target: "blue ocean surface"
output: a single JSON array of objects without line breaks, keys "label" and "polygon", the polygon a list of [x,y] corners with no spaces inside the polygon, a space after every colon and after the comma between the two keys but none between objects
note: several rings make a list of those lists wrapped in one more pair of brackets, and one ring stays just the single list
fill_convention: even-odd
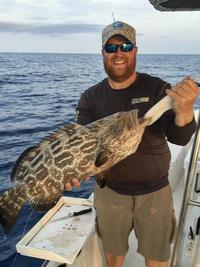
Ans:
[{"label": "blue ocean surface", "polygon": [[[47,54],[25,53],[0,53],[0,192],[7,190],[12,186],[10,179],[11,170],[20,154],[27,148],[36,144],[44,137],[48,135],[61,126],[70,123],[74,121],[75,110],[79,97],[84,90],[105,78],[101,55],[89,54]],[[138,55],[137,62],[137,71],[146,73],[157,76],[173,84],[188,76],[196,77],[200,83],[200,55]],[[41,266],[43,261],[29,257],[22,256],[16,253],[16,244],[24,235],[45,213],[33,211],[27,203],[22,210],[15,226],[11,232],[6,236],[0,228],[0,267],[7,267]],[[91,193],[93,189],[94,180],[92,177],[89,182],[84,182],[81,188],[75,189],[71,192],[65,192],[64,195],[87,198]],[[200,108],[200,99],[198,99],[195,106],[196,108]]]}]

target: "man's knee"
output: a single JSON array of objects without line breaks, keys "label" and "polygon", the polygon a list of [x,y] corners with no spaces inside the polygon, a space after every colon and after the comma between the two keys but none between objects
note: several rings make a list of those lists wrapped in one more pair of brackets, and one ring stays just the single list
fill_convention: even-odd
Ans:
[{"label": "man's knee", "polygon": [[114,256],[105,251],[104,251],[106,259],[108,266],[109,267],[122,267],[123,263],[125,259],[125,256],[124,255],[120,256]]},{"label": "man's knee", "polygon": [[150,259],[145,259],[146,267],[168,267],[168,261],[157,261]]}]

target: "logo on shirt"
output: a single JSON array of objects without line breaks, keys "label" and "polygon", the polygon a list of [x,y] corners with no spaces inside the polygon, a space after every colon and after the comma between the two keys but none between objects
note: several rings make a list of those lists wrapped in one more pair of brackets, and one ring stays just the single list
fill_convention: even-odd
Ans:
[{"label": "logo on shirt", "polygon": [[133,98],[131,101],[131,103],[132,105],[140,103],[148,102],[149,101],[149,97],[143,97],[141,98]]}]

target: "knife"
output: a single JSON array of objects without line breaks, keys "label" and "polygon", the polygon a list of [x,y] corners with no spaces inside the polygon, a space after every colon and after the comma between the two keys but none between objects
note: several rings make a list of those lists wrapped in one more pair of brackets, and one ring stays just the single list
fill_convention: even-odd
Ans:
[{"label": "knife", "polygon": [[92,208],[87,208],[89,209],[84,209],[77,212],[69,212],[67,216],[63,216],[63,217],[50,221],[53,222],[63,220],[69,218],[74,217],[85,214],[92,212]]}]

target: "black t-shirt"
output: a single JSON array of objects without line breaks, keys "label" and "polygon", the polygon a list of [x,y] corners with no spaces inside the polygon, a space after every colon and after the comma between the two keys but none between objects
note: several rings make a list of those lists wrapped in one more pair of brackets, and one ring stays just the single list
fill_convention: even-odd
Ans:
[{"label": "black t-shirt", "polygon": [[[161,188],[168,184],[168,173],[170,161],[170,152],[167,143],[167,141],[180,145],[185,145],[190,139],[196,128],[196,124],[195,120],[184,127],[178,127],[175,123],[175,113],[171,110],[164,114],[153,124],[146,128],[140,144],[136,152],[120,162],[107,171],[107,180],[106,185],[112,189],[120,193],[130,195],[138,195],[152,192]],[[127,111],[133,109],[138,109],[139,113],[139,117],[143,117],[146,112],[156,103],[166,95],[165,89],[170,88],[170,84],[156,77],[141,73],[137,73],[137,77],[133,84],[126,88],[119,90],[112,89],[109,84],[107,79],[88,89],[82,94],[77,107],[77,123],[84,125],[120,111]]]}]

